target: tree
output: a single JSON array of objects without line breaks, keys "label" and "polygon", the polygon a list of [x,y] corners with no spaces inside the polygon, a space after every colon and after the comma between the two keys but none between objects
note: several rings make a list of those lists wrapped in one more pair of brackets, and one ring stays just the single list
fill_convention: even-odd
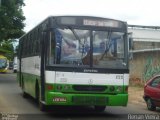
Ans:
[{"label": "tree", "polygon": [[11,39],[18,38],[22,35],[24,34],[23,27],[24,29],[25,24],[22,22],[25,20],[25,16],[23,16],[23,13],[22,8],[24,5],[24,4],[23,0],[1,0],[0,11],[0,41],[7,40]]},{"label": "tree", "polygon": [[10,40],[6,41],[4,40],[0,42],[0,55],[2,52],[4,56],[5,55],[9,60],[13,60],[14,55],[14,51],[13,42],[15,42],[15,40]]}]

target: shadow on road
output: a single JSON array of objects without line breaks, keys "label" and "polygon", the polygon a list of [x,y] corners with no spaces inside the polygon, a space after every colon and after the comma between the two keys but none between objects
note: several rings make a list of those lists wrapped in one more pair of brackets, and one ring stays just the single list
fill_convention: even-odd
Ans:
[{"label": "shadow on road", "polygon": [[[127,118],[127,115],[117,114],[110,113],[109,111],[99,112],[95,111],[93,107],[79,106],[49,106],[51,107],[47,107],[46,111],[41,114],[36,114],[28,115],[29,119],[35,118],[33,119],[37,119],[41,118],[39,119],[45,118],[46,120],[46,118],[50,120],[51,118],[52,120],[56,119],[54,120],[61,119],[59,120],[63,119],[68,120],[72,119],[73,120],[73,119],[86,120],[90,119],[91,120],[95,120],[99,119],[97,120],[115,119],[119,118],[119,119],[123,118],[121,119]],[[27,101],[31,104],[36,108],[39,110],[38,103],[36,103],[36,102],[32,97],[28,97]]]},{"label": "shadow on road", "polygon": [[98,120],[105,119],[112,119],[121,118],[125,117],[123,115],[119,115],[106,112],[107,111],[101,112],[97,112],[91,107],[75,106],[73,107],[60,107],[49,109],[51,111],[47,111],[46,115],[51,118],[52,117],[59,119],[65,118],[76,119],[84,120],[85,119],[91,119],[95,120],[100,119]]}]

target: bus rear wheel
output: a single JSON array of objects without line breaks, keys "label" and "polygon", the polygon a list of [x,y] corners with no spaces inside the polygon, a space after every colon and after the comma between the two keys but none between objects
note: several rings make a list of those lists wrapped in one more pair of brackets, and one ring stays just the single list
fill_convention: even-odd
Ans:
[{"label": "bus rear wheel", "polygon": [[37,84],[36,87],[36,100],[38,103],[39,108],[41,111],[45,111],[46,110],[46,106],[41,102],[40,94],[40,90]]},{"label": "bus rear wheel", "polygon": [[23,79],[22,81],[22,94],[23,98],[28,98],[29,95],[25,92],[24,83]]},{"label": "bus rear wheel", "polygon": [[105,111],[106,106],[94,106],[95,111],[100,112],[101,112]]}]

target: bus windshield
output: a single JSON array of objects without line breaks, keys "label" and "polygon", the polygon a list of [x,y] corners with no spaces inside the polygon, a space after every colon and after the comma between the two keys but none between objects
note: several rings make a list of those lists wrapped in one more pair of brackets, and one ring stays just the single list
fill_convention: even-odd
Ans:
[{"label": "bus windshield", "polygon": [[58,62],[59,60],[58,64],[63,64],[71,66],[72,65],[76,65],[81,66],[88,65],[88,66],[92,64],[92,66],[107,68],[121,68],[125,66],[126,65],[124,61],[124,38],[125,33],[121,32],[107,31],[96,31],[77,29],[62,29],[58,28],[60,29],[55,29],[56,49],[56,58]]},{"label": "bus windshield", "polygon": [[5,59],[0,59],[0,68],[5,68],[7,65],[7,60]]},{"label": "bus windshield", "polygon": [[119,67],[123,67],[125,65],[124,60],[124,33],[120,32],[111,32],[103,31],[93,31],[93,64],[98,66],[114,68]]}]

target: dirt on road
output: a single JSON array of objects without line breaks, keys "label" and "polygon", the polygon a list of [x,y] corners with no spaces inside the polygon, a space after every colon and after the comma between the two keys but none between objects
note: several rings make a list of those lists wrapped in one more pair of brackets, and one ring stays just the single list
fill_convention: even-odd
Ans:
[{"label": "dirt on road", "polygon": [[140,105],[146,105],[146,104],[143,98],[144,90],[143,92],[143,87],[135,86],[129,86],[128,92],[129,94],[129,103]]}]

